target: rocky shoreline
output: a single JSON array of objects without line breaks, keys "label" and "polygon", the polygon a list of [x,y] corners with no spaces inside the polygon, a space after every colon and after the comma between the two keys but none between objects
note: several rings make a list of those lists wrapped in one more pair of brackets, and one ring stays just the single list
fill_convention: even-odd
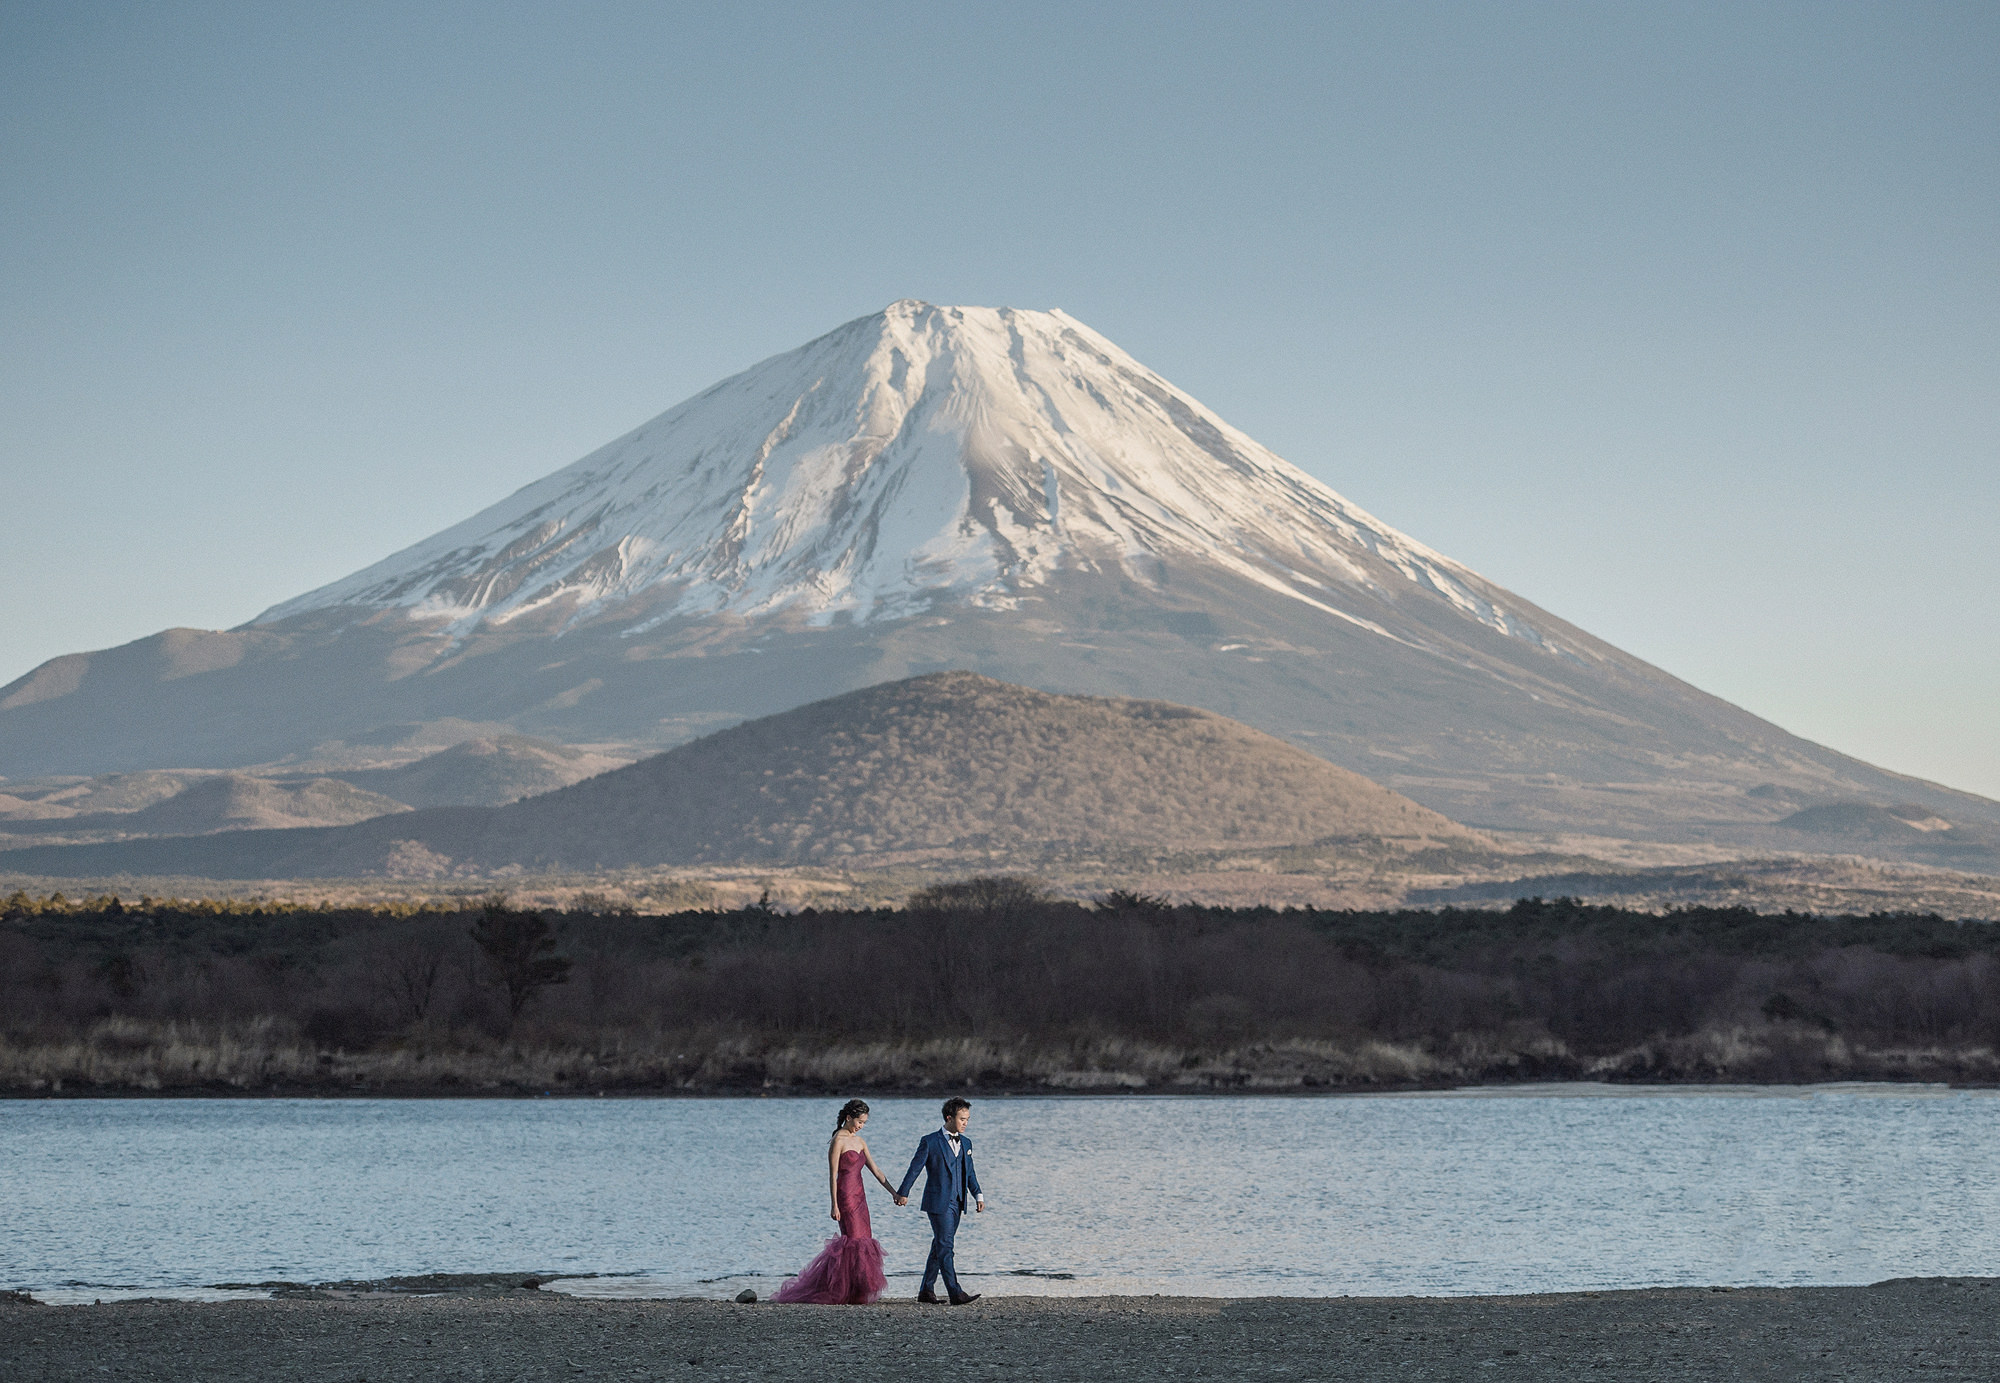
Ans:
[{"label": "rocky shoreline", "polygon": [[706,1301],[585,1300],[537,1290],[518,1274],[292,1286],[270,1300],[194,1303],[151,1300],[61,1308],[0,1300],[0,1372],[15,1383],[81,1379],[384,1383],[440,1379],[816,1379],[828,1376],[1073,1379],[1150,1378],[1406,1380],[1683,1380],[1812,1378],[1816,1380],[1991,1379],[2000,1375],[2000,1279],[1906,1279],[1865,1287],[1650,1290],[1518,1297],[1278,1299],[988,1297],[966,1308],[930,1308],[899,1300],[868,1308],[787,1307]]}]

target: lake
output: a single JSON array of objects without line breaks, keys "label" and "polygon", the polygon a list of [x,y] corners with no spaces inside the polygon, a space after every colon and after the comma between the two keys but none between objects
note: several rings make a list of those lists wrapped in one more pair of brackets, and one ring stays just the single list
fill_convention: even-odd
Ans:
[{"label": "lake", "polygon": [[[959,1260],[969,1289],[998,1294],[1352,1295],[1518,1293],[1645,1286],[1846,1284],[1917,1275],[1991,1274],[2000,1260],[2000,1095],[1929,1087],[1857,1086],[1747,1089],[1558,1087],[1350,1097],[985,1097],[975,1101],[970,1135],[990,1208],[960,1231]],[[590,1295],[731,1296],[747,1285],[766,1295],[828,1236],[824,1151],[839,1099],[598,1099],[554,1100],[64,1100],[0,1102],[0,1283],[57,1302],[144,1294],[218,1297],[214,1284],[514,1270],[571,1275],[556,1288]],[[925,1218],[873,1188],[869,1201],[896,1294],[914,1294],[929,1238]],[[898,1181],[919,1136],[938,1125],[936,1100],[876,1100],[867,1136],[885,1173]]]}]

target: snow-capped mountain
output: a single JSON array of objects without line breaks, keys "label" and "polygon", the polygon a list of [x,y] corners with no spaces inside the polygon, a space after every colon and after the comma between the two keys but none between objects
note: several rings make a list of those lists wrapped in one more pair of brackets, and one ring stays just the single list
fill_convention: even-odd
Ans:
[{"label": "snow-capped mountain", "polygon": [[353,761],[370,746],[508,733],[649,753],[721,725],[911,675],[955,667],[1056,692],[1147,696],[1208,708],[1278,735],[1471,825],[1724,840],[1818,800],[1918,802],[1957,818],[2000,821],[2000,805],[1879,770],[1781,731],[1593,638],[1364,513],[1066,314],[902,302],[733,376],[588,456],[413,547],[227,631],[172,630],[122,648],[56,659],[0,691],[0,775]]},{"label": "snow-capped mountain", "polygon": [[329,608],[399,608],[459,631],[548,611],[577,624],[657,591],[632,634],[676,616],[795,614],[812,624],[889,621],[925,612],[941,601],[1006,611],[1070,573],[1114,573],[1141,585],[1157,584],[1162,565],[1204,564],[1386,637],[1395,635],[1343,608],[1342,591],[1391,602],[1417,595],[1441,599],[1470,619],[1540,646],[1545,634],[1496,588],[1364,512],[1235,428],[1063,312],[939,306],[907,300],[731,378],[460,524],[340,581],[271,608],[257,624]]}]

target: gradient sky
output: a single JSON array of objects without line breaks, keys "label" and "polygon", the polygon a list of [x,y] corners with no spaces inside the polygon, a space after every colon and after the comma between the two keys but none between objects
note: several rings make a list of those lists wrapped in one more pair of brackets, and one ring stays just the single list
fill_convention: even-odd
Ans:
[{"label": "gradient sky", "polygon": [[1990,3],[801,6],[0,3],[0,682],[55,654],[119,643],[174,625],[225,627],[419,539],[627,430],[717,379],[897,299],[1066,309],[1355,502],[1583,628],[1796,732],[1886,766],[2000,797],[2000,7]]}]

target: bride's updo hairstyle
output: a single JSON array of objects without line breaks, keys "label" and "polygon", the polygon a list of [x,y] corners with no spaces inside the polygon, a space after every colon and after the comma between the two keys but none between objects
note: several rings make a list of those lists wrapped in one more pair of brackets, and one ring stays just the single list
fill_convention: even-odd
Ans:
[{"label": "bride's updo hairstyle", "polygon": [[836,1133],[847,1126],[849,1121],[861,1115],[869,1113],[869,1105],[860,1099],[852,1099],[842,1106],[837,1118]]}]

